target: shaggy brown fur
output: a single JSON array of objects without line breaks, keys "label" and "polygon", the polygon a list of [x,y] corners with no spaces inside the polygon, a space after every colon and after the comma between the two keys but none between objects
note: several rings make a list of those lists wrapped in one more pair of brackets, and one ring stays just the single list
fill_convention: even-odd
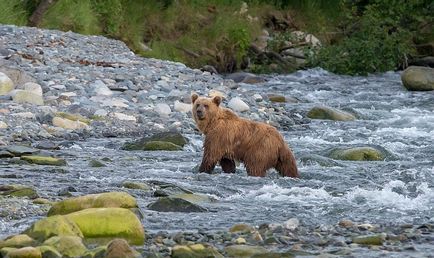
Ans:
[{"label": "shaggy brown fur", "polygon": [[265,176],[267,170],[273,167],[283,176],[295,177],[299,176],[294,156],[292,152],[285,143],[283,138],[275,128],[267,124],[252,121],[238,117],[235,113],[228,109],[220,107],[221,98],[217,96],[213,98],[200,97],[196,94],[192,94],[193,116],[198,128],[205,136],[203,159],[199,169],[200,172],[210,172],[214,169],[215,165],[219,162],[224,172],[229,173],[235,172],[235,160],[244,162],[248,175],[253,176]]}]

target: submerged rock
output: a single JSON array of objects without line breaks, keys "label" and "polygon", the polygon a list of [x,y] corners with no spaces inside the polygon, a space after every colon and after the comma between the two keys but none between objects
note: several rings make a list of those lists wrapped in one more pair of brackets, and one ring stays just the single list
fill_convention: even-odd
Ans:
[{"label": "submerged rock", "polygon": [[415,91],[429,91],[434,90],[434,68],[414,66],[409,66],[401,75],[401,79],[403,84],[408,90]]},{"label": "submerged rock", "polygon": [[20,159],[28,162],[32,164],[43,165],[63,166],[67,166],[67,162],[63,159],[51,157],[39,156],[21,156],[21,158]]},{"label": "submerged rock", "polygon": [[44,241],[43,245],[51,246],[64,256],[69,257],[81,257],[87,250],[86,246],[83,243],[81,238],[80,237],[72,236],[54,236]]},{"label": "submerged rock", "polygon": [[133,189],[137,189],[141,190],[148,191],[152,190],[152,187],[149,185],[145,183],[135,182],[125,181],[127,182],[123,182],[122,185],[124,188]]},{"label": "submerged rock", "polygon": [[143,150],[146,151],[159,151],[157,150],[166,151],[175,151],[182,150],[182,147],[177,145],[170,142],[158,141],[149,141],[143,145]]},{"label": "submerged rock", "polygon": [[186,143],[187,145],[187,139],[180,134],[181,133],[173,132],[165,132],[161,133],[155,134],[149,137],[145,137],[137,141],[133,142],[128,142],[123,145],[122,149],[127,150],[144,150],[149,147],[154,145],[156,144],[148,144],[151,142],[155,142],[162,143],[160,142],[170,143],[174,145],[178,146],[182,148]]},{"label": "submerged rock", "polygon": [[362,146],[360,147],[341,147],[332,149],[328,154],[330,158],[339,160],[362,161],[380,161],[391,155],[384,149],[377,148],[368,146]]},{"label": "submerged rock", "polygon": [[93,160],[90,160],[88,165],[90,166],[88,167],[106,167],[106,165],[102,162],[96,159],[92,159]]},{"label": "submerged rock", "polygon": [[180,198],[166,197],[161,197],[156,201],[147,206],[151,210],[163,212],[206,212],[209,211],[205,208],[193,203],[186,200]]},{"label": "submerged rock", "polygon": [[238,245],[233,245],[225,247],[225,251],[228,257],[247,258],[251,257],[255,255],[263,254],[267,254],[269,251],[263,247],[259,246]]},{"label": "submerged rock", "polygon": [[198,244],[195,244],[191,245],[177,245],[172,248],[172,253],[171,257],[174,258],[200,258],[204,257],[215,258],[223,258],[224,256],[220,254],[216,248],[212,246],[208,245]]},{"label": "submerged rock", "polygon": [[386,238],[386,234],[382,233],[379,234],[367,235],[353,237],[352,240],[353,243],[365,245],[382,245]]},{"label": "submerged rock", "polygon": [[92,194],[68,199],[55,203],[48,212],[48,216],[60,214],[66,214],[77,211],[89,208],[113,208],[117,207],[122,208],[133,208],[137,207],[137,203],[136,199],[127,193],[123,192],[106,192],[108,193]]},{"label": "submerged rock", "polygon": [[126,240],[131,244],[136,245],[143,245],[145,238],[144,230],[138,218],[133,212],[128,209],[120,208],[91,208],[64,215],[64,216],[78,225],[84,237],[88,240],[102,241],[113,238],[122,238]]},{"label": "submerged rock", "polygon": [[27,197],[31,199],[34,199],[39,197],[36,190],[31,187],[26,186],[22,185],[0,185],[0,195],[5,195],[17,197]]},{"label": "submerged rock", "polygon": [[349,121],[354,120],[357,118],[355,116],[347,112],[340,110],[328,107],[314,107],[307,113],[307,117],[314,119],[334,120],[335,121]]}]

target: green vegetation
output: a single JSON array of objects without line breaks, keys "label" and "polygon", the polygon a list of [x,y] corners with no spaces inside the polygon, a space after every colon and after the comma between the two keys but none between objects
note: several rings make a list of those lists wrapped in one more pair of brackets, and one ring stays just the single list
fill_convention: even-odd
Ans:
[{"label": "green vegetation", "polygon": [[332,72],[355,75],[360,74],[364,75],[368,73],[382,72],[390,70],[394,70],[400,67],[405,67],[409,58],[417,53],[415,43],[422,42],[428,39],[433,40],[433,22],[434,2],[422,0],[412,1],[392,1],[377,0],[369,2],[371,4],[361,4],[365,1],[358,1],[354,4],[348,4],[343,7],[347,16],[344,20],[345,25],[343,31],[345,34],[344,38],[337,44],[328,46],[321,49],[311,57],[311,65],[316,66],[320,66]]},{"label": "green vegetation", "polygon": [[[434,2],[427,0],[404,1],[392,0],[334,0],[330,1],[320,0],[209,0],[57,0],[50,6],[40,22],[40,27],[73,31],[84,34],[100,34],[124,41],[133,51],[144,56],[183,62],[191,67],[199,68],[205,65],[212,65],[220,72],[231,72],[241,69],[247,69],[253,72],[289,72],[298,67],[320,66],[332,72],[355,75],[387,71],[405,67],[408,61],[422,54],[417,45],[434,44],[433,25]],[[2,0],[0,4],[0,23],[26,25],[29,18],[43,0]],[[301,53],[309,58],[304,62],[294,64],[292,59],[280,59],[279,55],[288,46],[288,42],[294,43],[293,31],[303,31],[314,35],[322,41],[322,48],[316,48],[298,42]],[[263,34],[263,28],[268,31],[270,38],[264,56],[252,50],[252,45],[256,45]]]}]

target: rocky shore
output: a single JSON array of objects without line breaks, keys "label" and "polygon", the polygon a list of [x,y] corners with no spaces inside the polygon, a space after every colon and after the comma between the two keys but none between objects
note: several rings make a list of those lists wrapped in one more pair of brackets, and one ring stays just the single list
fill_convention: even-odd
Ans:
[{"label": "rocky shore", "polygon": [[[263,83],[272,78],[240,73],[224,77],[189,68],[179,63],[143,58],[134,55],[122,42],[98,36],[84,36],[73,33],[12,26],[0,25],[0,179],[15,181],[33,177],[25,172],[40,173],[45,179],[56,176],[57,184],[84,176],[66,167],[78,157],[69,156],[64,149],[73,148],[82,151],[75,143],[97,138],[128,138],[127,143],[113,145],[122,150],[179,150],[188,145],[188,136],[197,133],[190,113],[190,95],[192,91],[204,95],[219,95],[224,97],[224,104],[249,119],[268,122],[283,131],[291,131],[309,127],[310,119],[338,121],[353,121],[362,115],[351,109],[343,110],[322,106],[295,108],[290,104],[299,102],[297,98],[274,91],[274,87],[257,92]],[[379,224],[341,219],[336,224],[311,226],[296,216],[284,218],[278,223],[240,223],[224,230],[173,230],[169,225],[166,230],[147,229],[146,217],[143,208],[157,212],[189,213],[212,212],[213,197],[167,182],[163,176],[160,181],[137,179],[109,185],[102,192],[95,186],[87,191],[96,194],[77,194],[77,186],[70,185],[51,195],[46,193],[42,198],[34,187],[28,185],[0,183],[0,228],[3,233],[11,221],[25,221],[24,225],[15,225],[12,235],[0,241],[0,257],[279,257],[315,256],[328,257],[377,257],[393,254],[399,257],[421,257],[426,251],[418,252],[416,246],[428,249],[434,238],[434,221],[416,224]],[[357,144],[356,146],[326,150],[328,157],[313,155],[300,157],[301,164],[315,163],[325,167],[341,166],[340,161],[371,161],[396,160],[395,155],[381,146],[370,144]],[[120,169],[111,165],[113,157],[101,156],[86,158],[86,170],[108,167],[114,170]],[[144,196],[152,198],[152,202],[144,207],[137,199]],[[164,158],[140,157],[147,162],[165,162]],[[196,177],[194,182],[213,179]],[[98,177],[91,173],[85,177]]]}]

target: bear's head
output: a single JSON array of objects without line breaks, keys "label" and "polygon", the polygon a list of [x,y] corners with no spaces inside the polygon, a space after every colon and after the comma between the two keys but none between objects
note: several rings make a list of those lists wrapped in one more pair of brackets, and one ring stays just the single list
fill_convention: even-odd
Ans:
[{"label": "bear's head", "polygon": [[212,98],[202,97],[200,97],[196,94],[192,94],[191,98],[193,107],[192,106],[192,111],[194,118],[196,122],[209,120],[214,117],[218,113],[220,108],[219,106],[222,100],[220,96],[216,96]]}]

